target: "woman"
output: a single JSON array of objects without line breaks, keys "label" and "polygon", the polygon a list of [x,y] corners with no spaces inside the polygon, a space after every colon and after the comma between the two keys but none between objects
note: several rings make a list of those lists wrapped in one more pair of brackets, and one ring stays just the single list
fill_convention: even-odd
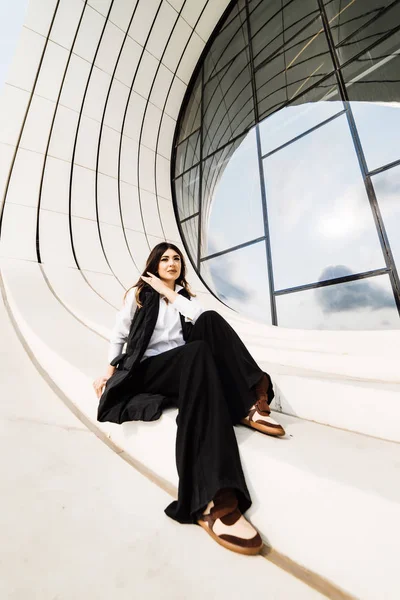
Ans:
[{"label": "woman", "polygon": [[[246,554],[257,554],[262,546],[261,536],[243,515],[251,503],[241,464],[233,425],[240,422],[271,435],[284,435],[284,429],[270,417],[269,405],[274,395],[270,377],[259,368],[233,329],[217,312],[203,310],[188,286],[183,255],[175,245],[165,242],[157,245],[149,255],[144,271],[135,286],[126,292],[124,306],[118,314],[112,334],[109,355],[110,365],[105,376],[98,378],[93,384],[99,399],[98,420],[120,423],[132,420],[152,421],[159,418],[165,405],[176,405],[179,409],[177,421],[176,458],[179,478],[178,499],[166,508],[165,514],[182,523],[198,523],[220,544],[232,550]],[[126,342],[126,352],[121,352]]]}]

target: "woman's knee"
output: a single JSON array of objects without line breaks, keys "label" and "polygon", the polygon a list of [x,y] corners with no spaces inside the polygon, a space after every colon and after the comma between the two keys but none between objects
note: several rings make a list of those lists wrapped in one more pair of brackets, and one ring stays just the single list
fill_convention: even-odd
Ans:
[{"label": "woman's knee", "polygon": [[221,321],[225,321],[225,320],[217,311],[213,310],[206,310],[199,316],[196,322],[197,322],[201,319],[204,320]]}]

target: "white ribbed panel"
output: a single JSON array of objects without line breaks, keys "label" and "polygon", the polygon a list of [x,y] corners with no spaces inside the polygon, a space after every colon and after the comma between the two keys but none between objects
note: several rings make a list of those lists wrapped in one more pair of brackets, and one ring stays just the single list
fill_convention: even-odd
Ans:
[{"label": "white ribbed panel", "polygon": [[[0,136],[0,183],[7,187],[3,200],[4,204],[0,256],[37,260],[37,249],[43,263],[60,261],[60,265],[112,274],[125,286],[129,286],[150,247],[161,239],[180,241],[171,203],[170,164],[173,136],[180,107],[187,84],[204,46],[204,27],[207,22],[213,27],[228,4],[227,0],[172,2],[164,0],[89,0],[32,0],[1,99]],[[136,249],[129,231],[144,232],[145,251]],[[11,164],[12,172],[8,187],[7,180]],[[196,33],[198,22],[202,30]]]}]

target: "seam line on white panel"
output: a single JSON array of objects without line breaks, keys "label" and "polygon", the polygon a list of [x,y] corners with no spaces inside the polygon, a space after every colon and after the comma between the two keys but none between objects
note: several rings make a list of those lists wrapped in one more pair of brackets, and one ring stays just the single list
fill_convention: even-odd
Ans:
[{"label": "seam line on white panel", "polygon": [[0,144],[0,145],[5,146],[12,148],[15,148],[16,146],[12,144],[8,143],[10,142],[5,142],[1,141]]},{"label": "seam line on white panel", "polygon": [[[85,268],[79,269],[75,266],[68,265],[64,268],[73,270],[82,273],[88,273],[110,277],[115,278],[111,273],[107,273],[102,271],[98,271],[91,269]],[[31,263],[36,265],[38,264],[36,260],[18,257],[18,258],[10,256],[5,256],[1,257],[6,260],[21,261]],[[100,296],[104,301],[117,310],[120,309],[109,302],[105,298]],[[142,233],[141,231],[137,233]]]},{"label": "seam line on white panel", "polygon": [[[112,273],[110,272],[107,273],[103,271],[99,271],[84,267],[81,267],[83,268],[79,270],[84,273],[89,273],[102,275],[106,276],[111,277],[114,279],[115,279]],[[119,308],[115,307],[117,311],[120,307]]]},{"label": "seam line on white panel", "polygon": [[[36,264],[38,264],[36,260],[32,259],[18,257],[8,256],[5,255],[0,258],[6,260],[18,261],[21,261],[30,263],[38,265]],[[1,263],[1,260],[0,261]]]},{"label": "seam line on white panel", "polygon": [[[76,264],[80,269],[80,263],[75,249],[72,213],[72,192],[75,163],[75,159],[78,146],[78,140],[82,125],[83,111],[90,83],[95,66],[95,62],[99,52],[105,33],[107,24],[107,20],[114,4],[114,0],[111,0],[107,13],[107,17],[103,20],[101,30],[90,65],[84,90],[80,103],[80,108],[76,127],[74,126],[72,154],[70,166],[69,181],[68,206],[69,216],[69,234],[73,257]],[[80,27],[88,4],[85,0],[83,9],[70,50],[70,57],[72,56],[76,41],[80,32]],[[111,266],[105,253],[101,237],[100,235],[100,243],[106,263],[111,272],[123,289],[124,287]],[[60,100],[66,75],[65,71],[59,94],[58,100]],[[100,295],[91,285],[96,294]],[[96,169],[99,167],[96,161]],[[97,216],[97,205],[96,207],[96,218]]]},{"label": "seam line on white panel", "polygon": [[[53,155],[49,152],[47,156],[55,160],[59,160],[60,161],[70,165],[71,161],[58,156]],[[95,172],[95,169],[87,166],[75,161],[74,165],[80,168],[85,169],[91,172]],[[26,148],[22,146],[21,149],[25,151],[31,152],[39,155],[44,156],[44,153],[39,151]],[[120,181],[127,185],[138,189],[137,185],[120,177]],[[115,180],[118,181],[118,178],[99,170],[98,172],[103,175]],[[158,196],[166,200],[171,201],[171,199],[158,193]],[[142,187],[143,190],[154,195],[154,191],[150,190],[146,188]],[[3,144],[12,148],[16,147],[9,144]],[[166,160],[163,155],[157,154],[157,156],[160,156]],[[153,152],[155,151],[147,148]]]},{"label": "seam line on white panel", "polygon": [[6,422],[28,424],[40,426],[53,427],[58,429],[62,429],[68,431],[80,432],[86,434],[91,434],[90,430],[86,428],[66,425],[62,425],[57,423],[53,423],[46,421],[24,417],[19,417],[5,416],[4,419]]},{"label": "seam line on white panel", "polygon": [[9,166],[4,188],[0,202],[0,237],[1,235],[5,208],[9,191],[12,175],[21,141],[25,130],[25,126],[31,109],[34,94],[41,70],[48,45],[50,35],[52,30],[59,6],[61,0],[57,0],[56,4],[53,11],[48,31],[47,36],[41,36],[45,38],[45,42],[42,49],[39,61],[37,65],[34,79],[32,89],[28,94],[27,104],[24,108],[23,116],[19,126],[16,143],[11,162]]},{"label": "seam line on white panel", "polygon": [[16,202],[8,200],[7,203],[8,204],[15,206],[19,206],[23,207],[30,208],[37,210],[37,205],[27,204],[22,203],[24,202]]},{"label": "seam line on white panel", "polygon": [[[191,29],[195,29],[193,27],[168,0],[164,0],[164,3],[168,4],[177,14]],[[125,34],[127,30],[124,30],[117,24],[109,18],[108,21],[111,23],[118,29]],[[100,11],[90,4],[90,1],[88,1],[88,5],[96,12],[104,18],[106,18]],[[134,41],[143,48],[144,46],[139,42],[136,40],[128,33],[127,36]]]},{"label": "seam line on white panel", "polygon": [[[40,94],[35,93],[34,96],[35,97],[43,99],[57,106],[60,106],[78,115],[81,112],[60,102],[58,103],[54,100]],[[101,124],[101,121],[89,115],[82,111],[82,116],[98,124]],[[116,129],[104,122],[103,127],[107,128],[121,135],[121,130]],[[8,84],[9,86],[19,90],[29,93],[28,90],[13,84]],[[124,132],[122,135],[127,138],[135,142],[139,142],[138,138],[132,137]],[[155,152],[155,148],[151,148],[142,142],[141,141],[141,145],[154,152]],[[170,160],[170,158],[159,152],[157,153],[162,156],[168,160]],[[149,104],[151,104],[156,108],[161,111],[161,109],[153,103],[149,101]],[[176,119],[175,119],[166,113],[168,117],[172,119],[176,124]],[[31,150],[33,152],[36,152],[40,154],[44,154],[37,151]],[[20,146],[26,150],[30,150],[21,145]],[[10,144],[6,144],[12,147],[16,147]]]},{"label": "seam line on white panel", "polygon": [[[140,68],[143,63],[147,45],[154,30],[156,22],[161,10],[163,0],[160,0],[149,29],[146,35],[145,41],[139,59],[138,64],[135,69],[122,120],[121,135],[118,152],[118,177],[121,178],[122,156],[122,137],[124,133],[130,100],[131,96]],[[138,184],[138,200],[140,215],[142,222],[146,241],[150,250],[150,245],[147,234],[146,225],[142,208],[141,197],[141,163],[140,159],[141,153],[141,142],[144,124],[146,118],[146,114],[149,101],[165,50],[165,47],[160,58],[155,60],[157,65],[145,103],[145,108],[141,120],[139,137],[138,142],[138,148],[136,165],[133,167],[135,171]],[[119,205],[122,219],[121,193],[119,189],[118,194]],[[168,37],[167,45],[175,26],[176,21]],[[155,181],[154,186],[155,189]]]},{"label": "seam line on white panel", "polygon": [[[161,61],[143,46],[128,34],[129,38],[136,43],[157,61],[162,63],[165,68],[178,79],[187,87],[187,83],[183,80],[171,70],[171,68]],[[69,48],[50,38],[49,37],[49,41],[58,46],[69,52],[70,52],[70,48]],[[89,60],[73,51],[71,54],[79,58],[90,65],[94,64]],[[29,30],[46,39],[46,36],[41,33],[34,30],[29,27],[24,26]],[[112,75],[97,65],[94,66],[108,75]],[[124,82],[115,77],[119,82],[126,86]],[[136,92],[144,98],[146,98],[137,92]]]},{"label": "seam line on white panel", "polygon": [[[54,135],[54,128],[59,107],[59,103],[65,81],[68,71],[72,55],[72,51],[74,47],[85,13],[87,5],[86,1],[82,4],[82,8],[72,42],[71,47],[68,52],[68,57],[63,69],[63,73],[58,90],[49,131],[44,156],[44,162],[42,170],[38,198],[36,225],[36,249],[37,259],[40,264],[41,261],[40,227],[41,222],[40,217],[43,192],[49,149]],[[77,264],[74,247],[72,243],[72,251],[75,262]]]},{"label": "seam line on white panel", "polygon": [[[184,56],[191,41],[196,28],[206,9],[209,4],[209,0],[206,0],[196,22],[195,26],[191,28],[191,32],[183,48],[175,69],[175,77],[179,69]],[[156,147],[156,158],[154,167],[155,190],[157,201],[157,208],[161,224],[162,224],[161,213],[158,199],[159,195],[158,191],[157,172],[157,163],[158,149],[161,132],[161,123],[160,123],[157,134]],[[166,112],[166,109],[172,88],[173,81],[171,81],[165,100],[163,108],[163,113]],[[171,172],[169,168],[169,180],[171,192],[172,195],[172,187]],[[181,12],[183,11],[186,3],[186,0],[185,0],[181,8]],[[171,159],[169,159],[171,169]],[[187,83],[186,85],[186,94],[187,92]],[[162,227],[164,234],[165,236],[164,228]],[[174,143],[172,143],[172,147],[174,147]]]},{"label": "seam line on white panel", "polygon": [[[132,9],[127,30],[123,33],[122,38],[116,49],[118,53],[115,59],[107,91],[102,108],[102,113],[97,143],[95,179],[95,201],[96,219],[99,238],[105,259],[108,265],[121,285],[123,285],[113,270],[107,256],[106,249],[103,243],[102,229],[99,208],[100,209],[98,192],[99,180],[99,176],[101,172],[100,165],[101,149],[103,137],[107,126],[105,123],[113,82],[118,80],[115,77],[128,36],[128,32],[135,18],[139,4],[137,1]],[[126,248],[135,268],[140,271],[133,255],[127,238],[125,232],[123,214],[121,207],[120,194],[120,174],[118,165],[118,177],[117,182],[119,209],[120,225],[111,225],[116,227],[121,228],[124,237]],[[116,131],[119,138],[119,149],[123,140],[123,122],[120,131]],[[107,15],[108,20],[111,15],[114,4],[114,0],[112,0]],[[100,46],[107,27],[107,21],[106,21],[99,43]],[[99,46],[98,47],[94,56],[93,65],[98,55]],[[90,80],[94,66],[92,65],[89,75]],[[131,90],[128,91],[128,101],[131,96]],[[143,57],[143,49],[141,55]],[[138,66],[135,72],[137,72]]]},{"label": "seam line on white panel", "polygon": [[64,309],[68,313],[78,322],[86,328],[104,340],[108,342],[108,338],[103,335],[91,327],[86,323],[79,317],[62,301],[60,297],[56,292],[51,284],[42,264],[40,264],[40,269],[44,280],[47,285],[50,292],[59,303]]},{"label": "seam line on white panel", "polygon": [[[124,111],[121,128],[121,137],[118,152],[118,179],[121,180],[121,171],[122,143],[125,127],[127,114],[131,98],[131,94],[135,91],[134,88],[135,82],[146,51],[146,47],[154,28],[154,26],[161,9],[162,1],[159,4],[151,25],[146,37],[145,43],[143,47],[134,73]],[[141,192],[140,181],[140,161],[141,139],[144,121],[146,117],[146,111],[149,104],[149,100],[154,84],[157,75],[161,66],[165,48],[160,59],[156,58],[157,67],[150,90],[145,101],[147,105],[143,114],[138,142],[137,165],[133,165],[136,172],[139,208],[145,238],[150,248],[150,246],[147,235],[145,222],[142,209],[140,193]],[[125,228],[122,215],[121,192],[119,186],[118,191],[118,198],[122,224]],[[154,154],[154,161],[156,157],[156,151],[151,150]],[[173,31],[173,28],[168,38],[169,41]],[[161,123],[162,117],[162,111],[157,107],[161,114]],[[148,191],[153,194],[153,189]],[[134,16],[130,22],[133,23]],[[173,74],[171,70],[166,68]],[[148,147],[143,145],[143,147]],[[130,248],[128,243],[128,248]]]},{"label": "seam line on white panel", "polygon": [[143,230],[135,229],[131,227],[126,227],[124,228],[128,231],[131,231],[136,233],[140,233],[144,235],[144,231]]},{"label": "seam line on white panel", "polygon": [[[149,104],[160,110],[168,116],[175,122],[177,121],[177,118],[173,116],[164,109],[157,105],[153,101],[149,100]],[[16,85],[5,81],[5,86],[9,86],[29,94],[31,93],[31,91],[21,86]],[[187,88],[188,84],[178,77],[177,74],[168,69],[173,76],[172,80],[171,85],[177,80],[181,83]],[[79,111],[59,101],[59,105],[70,110],[74,112],[79,113]],[[55,102],[55,101],[41,94],[34,93],[34,95],[40,98],[42,98],[51,102]],[[146,96],[142,95],[139,91],[133,89],[132,92],[144,100],[147,100]],[[129,90],[131,88],[121,80],[114,76],[113,80],[117,81]],[[90,65],[91,63],[82,57],[72,52],[72,56],[73,55],[83,60]],[[110,74],[96,65],[93,67],[96,68],[100,71],[106,74],[111,76]],[[97,121],[97,120],[89,116],[92,120]],[[125,133],[126,137],[131,137],[126,134]],[[160,63],[165,67],[164,63]],[[59,46],[65,49],[63,46]],[[134,137],[129,139],[135,139]]]}]

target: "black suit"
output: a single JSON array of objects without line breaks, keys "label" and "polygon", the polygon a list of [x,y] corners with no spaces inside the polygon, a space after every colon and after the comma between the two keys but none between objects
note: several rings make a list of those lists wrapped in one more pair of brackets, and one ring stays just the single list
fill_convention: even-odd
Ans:
[{"label": "black suit", "polygon": [[[239,501],[239,508],[243,512],[252,504],[242,470],[237,443],[232,425],[238,423],[248,412],[255,400],[254,393],[251,388],[262,378],[263,373],[229,324],[216,311],[204,311],[193,325],[181,319],[186,344],[140,362],[148,344],[157,321],[159,301],[159,295],[152,290],[147,292],[143,308],[137,311],[132,322],[126,353],[115,359],[118,369],[108,383],[99,404],[98,420],[103,421],[123,422],[129,420],[153,420],[159,418],[165,405],[170,404],[178,405],[176,456],[179,479],[178,500],[167,507],[166,514],[182,523],[196,522],[196,516],[215,495],[218,490],[227,487],[236,489]],[[274,395],[271,381],[267,375],[269,382],[268,398],[270,403]],[[187,298],[187,292],[181,291]]]}]

